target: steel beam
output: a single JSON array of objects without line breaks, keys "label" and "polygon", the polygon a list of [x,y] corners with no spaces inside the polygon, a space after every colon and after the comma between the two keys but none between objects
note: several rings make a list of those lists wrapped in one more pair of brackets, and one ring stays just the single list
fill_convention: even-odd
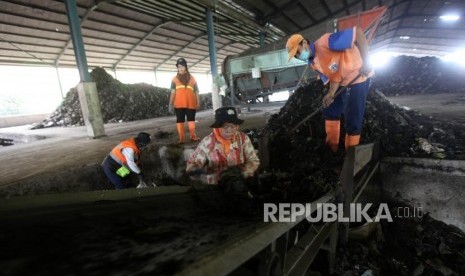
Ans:
[{"label": "steel beam", "polygon": [[[88,9],[86,13],[80,21],[79,18],[79,14],[78,16],[76,1],[72,1],[74,2],[74,11],[76,19],[75,18],[76,22],[74,23],[78,25],[75,28],[79,27],[79,34],[81,42],[82,44],[82,36],[81,32],[80,27],[88,18],[91,12],[93,12],[98,6],[98,4],[94,4],[93,6]],[[71,42],[75,43],[72,36],[72,28],[71,24],[70,15],[69,16],[70,11],[68,11],[68,6],[70,5],[68,0],[65,1],[67,12],[67,14],[68,20],[70,24],[70,28],[71,38],[68,40],[56,59],[55,62],[55,66],[58,66],[61,58],[69,47],[71,43]],[[77,58],[76,56],[76,60],[77,62]]]},{"label": "steel beam", "polygon": [[[86,55],[82,38],[81,30],[80,26],[80,22],[77,10],[76,0],[65,0],[66,7],[68,20],[70,25],[70,31],[74,49],[76,61],[80,75],[81,81],[86,82],[90,82],[92,81],[89,73],[87,64]],[[94,5],[95,8],[91,8],[88,13],[97,7]]]},{"label": "steel beam", "polygon": [[211,9],[213,8],[219,12],[235,20],[240,23],[248,25],[260,31],[266,31],[266,29],[248,17],[235,10],[227,5],[221,1],[209,0],[195,0],[195,2],[199,3]]},{"label": "steel beam", "polygon": [[161,23],[156,25],[142,38],[122,57],[115,63],[113,67],[115,68],[128,56],[150,36],[152,35],[155,30],[163,26],[168,23],[170,22],[168,21],[162,21]]}]

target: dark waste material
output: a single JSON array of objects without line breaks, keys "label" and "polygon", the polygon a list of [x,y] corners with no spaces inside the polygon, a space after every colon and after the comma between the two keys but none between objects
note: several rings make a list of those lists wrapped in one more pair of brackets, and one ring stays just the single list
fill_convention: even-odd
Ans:
[{"label": "dark waste material", "polygon": [[[153,86],[145,83],[129,84],[125,84],[115,79],[102,68],[95,68],[91,73],[92,80],[96,83],[98,96],[100,103],[103,121],[105,123],[116,123],[153,118],[172,115],[168,112],[168,108],[170,93],[170,89]],[[77,88],[75,87],[70,90],[66,95],[64,100],[48,118],[39,123],[34,125],[32,129],[57,126],[80,126],[84,124]],[[211,93],[207,94],[200,94],[200,110],[203,110],[212,108]],[[227,105],[230,100],[223,98],[223,104]]]},{"label": "dark waste material", "polygon": [[376,69],[376,74],[372,81],[378,89],[388,96],[419,94],[457,93],[465,94],[465,81],[463,68],[460,64],[452,62],[446,62],[436,57],[421,57],[421,58],[406,56],[393,57],[386,66]]},{"label": "dark waste material", "polygon": [[[3,275],[139,275],[147,273],[151,275],[171,275],[185,268],[205,253],[214,252],[217,247],[224,244],[232,237],[253,230],[256,225],[262,221],[262,217],[236,211],[230,212],[233,208],[223,196],[216,193],[204,194],[197,198],[195,194],[146,198],[138,200],[122,201],[104,201],[82,206],[48,209],[44,212],[31,212],[25,217],[21,215],[11,218],[2,218],[2,228],[0,232],[0,241],[4,250],[0,254],[0,264]],[[211,203],[206,205],[203,201]]]},{"label": "dark waste material", "polygon": [[374,235],[365,241],[349,241],[347,248],[338,250],[337,275],[362,275],[365,271],[370,270],[376,275],[465,275],[465,234],[456,228],[435,220],[425,214],[422,218],[393,218],[394,222],[388,222],[382,223],[382,235],[380,240]]},{"label": "dark waste material", "polygon": [[14,140],[12,139],[4,138],[0,138],[0,146],[9,146],[14,145]]},{"label": "dark waste material", "polygon": [[[378,89],[376,81],[371,86],[367,99],[366,110],[361,143],[380,142],[383,154],[389,156],[428,157],[440,159],[465,159],[465,125],[453,122],[445,122],[412,110],[407,110],[393,104],[382,94],[386,91]],[[324,88],[320,81],[315,81],[297,90],[288,100],[279,113],[271,116],[268,124],[261,134],[272,137],[272,148],[271,153],[281,166],[286,164],[290,167],[298,166],[316,162],[324,162],[329,159],[324,156],[327,150],[323,148],[325,134],[324,129],[324,121],[321,112],[305,123],[293,133],[289,131],[312,112],[320,107]],[[340,145],[342,147],[345,134],[342,128]],[[325,161],[319,161],[323,156]]]}]

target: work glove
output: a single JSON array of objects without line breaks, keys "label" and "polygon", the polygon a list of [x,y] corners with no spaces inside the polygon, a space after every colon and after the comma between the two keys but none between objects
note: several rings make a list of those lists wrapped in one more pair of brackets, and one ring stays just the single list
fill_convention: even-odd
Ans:
[{"label": "work glove", "polygon": [[240,167],[236,166],[229,168],[222,173],[218,184],[220,189],[221,189],[226,192],[237,193],[239,194],[248,192],[247,191],[247,186],[241,171]]},{"label": "work glove", "polygon": [[170,114],[174,114],[174,108],[172,104],[169,104],[168,111]]},{"label": "work glove", "polygon": [[146,188],[148,187],[144,179],[144,175],[142,172],[138,174],[139,181],[139,185],[138,183],[137,188]]}]

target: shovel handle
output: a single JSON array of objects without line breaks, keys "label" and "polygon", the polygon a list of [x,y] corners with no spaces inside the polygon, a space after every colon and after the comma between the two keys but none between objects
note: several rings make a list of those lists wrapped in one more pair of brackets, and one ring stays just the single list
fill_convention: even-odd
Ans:
[{"label": "shovel handle", "polygon": [[[314,111],[303,119],[295,126],[291,129],[291,132],[293,132],[299,128],[300,126],[313,117],[324,108],[321,106],[316,110]],[[347,85],[339,88],[335,94],[333,98],[335,98],[346,89],[356,81],[362,74],[360,72],[356,77],[351,80]]]}]

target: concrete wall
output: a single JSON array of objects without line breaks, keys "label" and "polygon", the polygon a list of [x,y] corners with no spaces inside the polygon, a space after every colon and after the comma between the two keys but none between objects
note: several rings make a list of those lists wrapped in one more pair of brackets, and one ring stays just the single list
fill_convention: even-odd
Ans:
[{"label": "concrete wall", "polygon": [[455,226],[465,232],[465,202],[463,199],[465,196],[465,161],[459,160],[445,160],[405,158],[387,158],[382,161],[381,168],[382,186],[383,192],[391,198],[402,202],[414,207],[421,207],[424,213],[428,213],[433,218]]},{"label": "concrete wall", "polygon": [[43,120],[47,118],[50,114],[36,114],[32,115],[12,116],[4,117],[0,117],[0,128],[4,128],[8,127],[24,125],[41,122]]}]

